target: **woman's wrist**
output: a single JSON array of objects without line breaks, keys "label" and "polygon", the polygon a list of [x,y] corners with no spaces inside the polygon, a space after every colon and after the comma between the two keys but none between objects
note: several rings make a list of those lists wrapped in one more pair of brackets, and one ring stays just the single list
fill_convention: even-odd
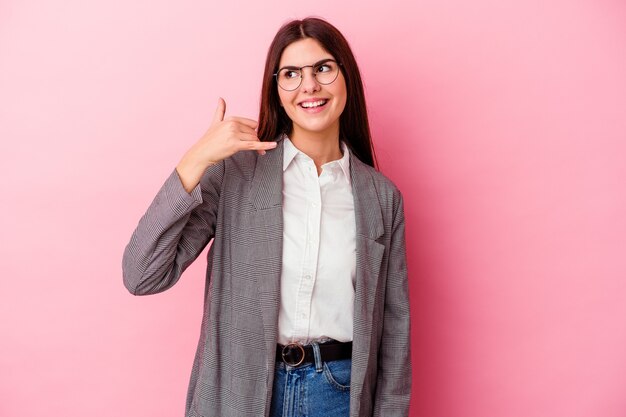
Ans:
[{"label": "woman's wrist", "polygon": [[203,163],[194,159],[193,156],[185,155],[176,167],[176,170],[183,186],[185,190],[189,193],[198,185],[204,173],[209,166],[215,163]]}]

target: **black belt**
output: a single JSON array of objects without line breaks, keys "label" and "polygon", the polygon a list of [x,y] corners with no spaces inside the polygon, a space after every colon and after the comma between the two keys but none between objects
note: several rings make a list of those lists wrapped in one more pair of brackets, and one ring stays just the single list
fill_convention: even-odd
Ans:
[{"label": "black belt", "polygon": [[[303,363],[310,362],[315,362],[313,349],[313,345],[302,345],[298,343],[291,343],[287,345],[278,344],[276,352],[276,361],[281,361],[291,366],[297,366]],[[338,342],[337,341],[324,343],[319,345],[321,360],[325,362],[342,359],[349,359],[352,355],[352,342]]]}]

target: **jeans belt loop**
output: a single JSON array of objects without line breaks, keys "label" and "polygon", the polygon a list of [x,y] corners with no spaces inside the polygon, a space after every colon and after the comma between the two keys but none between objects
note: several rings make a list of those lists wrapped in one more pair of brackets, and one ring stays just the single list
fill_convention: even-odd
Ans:
[{"label": "jeans belt loop", "polygon": [[318,343],[316,342],[311,343],[313,351],[316,371],[318,373],[322,372],[323,368],[322,367],[322,360],[321,356],[320,347]]}]

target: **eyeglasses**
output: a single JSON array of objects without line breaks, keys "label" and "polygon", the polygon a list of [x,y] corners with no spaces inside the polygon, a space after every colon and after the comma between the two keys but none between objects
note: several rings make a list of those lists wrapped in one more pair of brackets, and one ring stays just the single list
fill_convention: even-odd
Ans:
[{"label": "eyeglasses", "polygon": [[337,79],[339,71],[339,67],[341,64],[331,59],[326,59],[313,64],[300,67],[290,66],[283,67],[277,71],[274,75],[280,88],[287,91],[293,91],[300,87],[303,79],[303,68],[312,68],[312,73],[318,83],[325,85],[331,84],[333,82]]}]

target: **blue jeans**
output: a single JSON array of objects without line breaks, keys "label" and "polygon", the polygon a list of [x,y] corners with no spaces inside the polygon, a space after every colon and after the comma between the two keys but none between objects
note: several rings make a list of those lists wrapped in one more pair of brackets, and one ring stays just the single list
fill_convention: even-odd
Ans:
[{"label": "blue jeans", "polygon": [[289,366],[281,361],[276,363],[270,414],[270,417],[334,417],[349,416],[350,392],[351,358],[326,362],[321,361],[317,344],[313,343],[315,363],[304,363],[296,367]]}]

